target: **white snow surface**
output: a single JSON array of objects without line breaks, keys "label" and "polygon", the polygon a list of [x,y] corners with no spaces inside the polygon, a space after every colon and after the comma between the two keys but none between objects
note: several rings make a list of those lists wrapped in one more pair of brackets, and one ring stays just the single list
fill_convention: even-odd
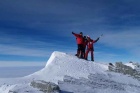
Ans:
[{"label": "white snow surface", "polygon": [[[60,85],[60,89],[64,90],[65,91],[70,91],[68,92],[62,92],[65,93],[140,93],[140,81],[136,80],[129,76],[117,73],[111,72],[108,71],[108,65],[105,63],[101,63],[89,61],[83,60],[85,59],[80,59],[75,56],[60,52],[57,51],[53,52],[45,67],[39,71],[27,76],[18,78],[1,78],[0,81],[0,93],[12,93],[12,91],[16,91],[18,93],[44,93],[40,91],[39,90],[30,86],[30,82],[34,80],[44,80],[50,82],[52,82],[58,84],[58,81],[62,81],[63,82],[64,77],[67,76],[74,78],[75,82],[79,82],[75,79],[81,79],[81,77],[84,78],[82,82],[86,85],[82,85],[82,83],[71,83],[65,82],[61,84]],[[95,85],[89,86],[87,82],[86,84],[87,80],[92,81],[87,77],[92,74],[93,76],[93,81]],[[124,90],[115,90],[118,88],[114,88],[110,87],[114,84],[121,84]]]}]

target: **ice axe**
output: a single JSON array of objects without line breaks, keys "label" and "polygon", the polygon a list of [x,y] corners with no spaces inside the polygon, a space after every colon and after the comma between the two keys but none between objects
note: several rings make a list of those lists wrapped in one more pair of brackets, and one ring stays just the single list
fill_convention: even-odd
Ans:
[{"label": "ice axe", "polygon": [[98,38],[102,37],[103,35],[102,33]]}]

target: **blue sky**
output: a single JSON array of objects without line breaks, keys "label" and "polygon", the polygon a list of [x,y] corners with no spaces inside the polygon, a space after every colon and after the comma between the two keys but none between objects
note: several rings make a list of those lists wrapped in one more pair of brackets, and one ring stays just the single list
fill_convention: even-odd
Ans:
[{"label": "blue sky", "polygon": [[[8,61],[10,65],[11,64],[15,64],[19,62],[32,65],[44,64],[48,59],[53,51],[61,51],[75,55],[77,48],[75,38],[71,33],[73,31],[76,33],[82,32],[86,35],[88,35],[92,38],[95,39],[102,34],[104,35],[99,42],[95,44],[95,60],[98,62],[115,62],[119,61],[126,62],[132,61],[136,62],[140,62],[140,30],[140,10],[139,6],[140,2],[139,0],[1,0],[0,3],[0,62],[2,66],[6,66]],[[34,62],[34,64],[31,63]]]}]

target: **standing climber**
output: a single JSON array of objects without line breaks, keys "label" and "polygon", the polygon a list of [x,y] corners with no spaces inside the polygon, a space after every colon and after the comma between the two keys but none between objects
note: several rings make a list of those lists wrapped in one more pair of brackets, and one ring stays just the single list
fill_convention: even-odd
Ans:
[{"label": "standing climber", "polygon": [[91,39],[88,35],[87,37],[88,43],[87,44],[87,48],[85,56],[86,61],[88,56],[89,50],[91,53],[91,61],[94,61],[94,53],[93,55],[94,47],[94,43],[95,43],[99,40],[99,36],[96,40]]},{"label": "standing climber", "polygon": [[85,52],[88,41],[86,36],[84,36],[83,39],[83,56],[85,59]]},{"label": "standing climber", "polygon": [[78,47],[76,56],[82,58],[83,58],[83,33],[81,32],[78,34],[77,34],[73,32],[71,33],[76,37],[77,45]]}]

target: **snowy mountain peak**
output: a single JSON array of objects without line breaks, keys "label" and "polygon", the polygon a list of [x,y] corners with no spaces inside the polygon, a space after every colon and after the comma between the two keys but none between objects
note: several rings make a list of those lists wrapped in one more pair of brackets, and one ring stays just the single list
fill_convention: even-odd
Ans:
[{"label": "snowy mountain peak", "polygon": [[56,83],[59,81],[57,80],[63,80],[63,77],[66,75],[71,76],[76,78],[83,77],[88,78],[86,77],[90,74],[88,73],[104,73],[108,68],[108,66],[103,64],[97,63],[95,63],[91,61],[87,61],[83,59],[80,59],[75,56],[71,55],[61,52],[60,52],[57,51],[53,52],[46,65],[45,68],[40,71],[39,71],[32,75],[38,74],[36,75],[40,74],[43,78],[41,79],[48,81],[50,81]]},{"label": "snowy mountain peak", "polygon": [[87,60],[77,58],[76,56],[61,52],[56,51],[52,53],[52,54],[47,62],[45,67],[39,71],[36,72],[32,74],[21,78],[11,79],[0,79],[0,93],[11,93],[8,91],[17,91],[14,93],[26,93],[28,90],[28,93],[43,93],[36,89],[29,85],[33,81],[39,80],[47,82],[52,82],[58,85],[62,91],[69,91],[65,93],[139,93],[140,89],[140,82],[137,80],[132,78],[132,77],[118,73],[108,71],[108,65],[101,63],[89,61],[85,61]]}]

